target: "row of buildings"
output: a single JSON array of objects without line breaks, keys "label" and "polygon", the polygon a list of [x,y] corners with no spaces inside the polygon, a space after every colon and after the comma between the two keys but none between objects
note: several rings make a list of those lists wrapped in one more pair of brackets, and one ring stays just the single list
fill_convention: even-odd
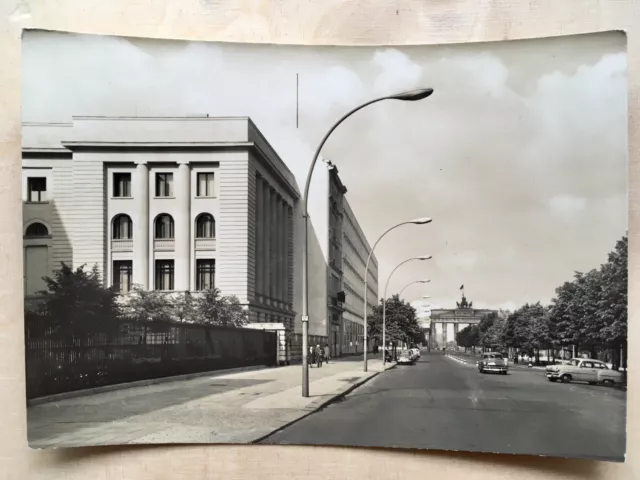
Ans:
[{"label": "row of buildings", "polygon": [[[133,286],[170,292],[196,292],[217,286],[223,295],[236,295],[247,310],[251,328],[275,328],[281,331],[281,360],[286,363],[299,357],[301,341],[301,269],[302,215],[300,209],[300,191],[295,176],[249,118],[174,117],[170,118],[75,117],[69,124],[31,123],[23,124],[23,189],[24,287],[27,301],[46,287],[42,278],[48,276],[64,262],[70,266],[97,265],[105,282],[126,295]],[[315,194],[312,200],[309,251],[309,333],[313,342],[328,342],[334,355],[362,352],[364,326],[363,312],[365,300],[370,311],[377,302],[377,261],[373,258],[368,276],[369,291],[364,299],[364,273],[369,245],[346,198],[346,191],[337,170],[318,167],[314,173]]]}]

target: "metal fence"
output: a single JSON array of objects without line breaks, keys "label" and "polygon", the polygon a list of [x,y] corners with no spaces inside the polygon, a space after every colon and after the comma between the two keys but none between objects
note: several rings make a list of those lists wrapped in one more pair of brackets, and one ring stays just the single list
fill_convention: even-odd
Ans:
[{"label": "metal fence", "polygon": [[253,366],[275,366],[277,361],[277,333],[268,331],[170,322],[142,322],[130,320],[115,320],[97,332],[69,331],[54,326],[59,324],[46,315],[27,314],[25,320],[25,343],[27,399],[101,386],[230,368]]}]

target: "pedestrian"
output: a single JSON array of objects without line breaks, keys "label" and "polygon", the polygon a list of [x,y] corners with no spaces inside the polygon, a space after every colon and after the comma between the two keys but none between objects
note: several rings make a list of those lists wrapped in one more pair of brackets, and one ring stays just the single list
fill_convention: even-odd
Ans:
[{"label": "pedestrian", "polygon": [[316,354],[316,353],[313,346],[311,346],[309,350],[309,362],[308,362],[311,367],[316,363],[316,358],[315,360]]},{"label": "pedestrian", "polygon": [[325,351],[324,349],[325,355],[325,361],[328,365],[329,361],[330,355],[330,350],[328,342],[325,346]]},{"label": "pedestrian", "polygon": [[317,363],[317,367],[322,367],[324,352],[320,345],[318,344],[316,348]]}]

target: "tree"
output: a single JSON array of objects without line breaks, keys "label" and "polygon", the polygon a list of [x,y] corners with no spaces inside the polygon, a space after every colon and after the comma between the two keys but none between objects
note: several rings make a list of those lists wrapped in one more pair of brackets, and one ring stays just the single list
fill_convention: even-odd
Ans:
[{"label": "tree", "polygon": [[475,325],[470,325],[459,331],[456,335],[456,343],[460,346],[464,347],[466,352],[468,348],[472,348],[476,346],[480,343],[479,340],[480,333],[479,326]]},{"label": "tree", "polygon": [[[416,311],[411,305],[400,300],[398,295],[395,295],[386,301],[386,315],[385,336],[387,342],[421,343],[423,337],[423,333],[417,319]],[[382,338],[383,304],[382,306],[383,298],[380,304],[375,307],[372,315],[367,318],[369,337],[377,340],[381,342]]]},{"label": "tree", "polygon": [[536,363],[539,363],[539,350],[549,346],[548,309],[538,302],[534,304],[526,304],[509,315],[506,320],[503,331],[502,339],[504,346],[520,349],[530,355],[535,354],[536,358]]},{"label": "tree", "polygon": [[137,285],[133,287],[131,294],[126,299],[126,305],[125,310],[127,314],[139,321],[147,322],[154,321],[171,321],[179,312],[176,303],[170,301],[169,297],[165,292],[154,290],[147,290]]},{"label": "tree", "polygon": [[496,313],[491,324],[482,335],[480,341],[483,346],[491,347],[492,349],[501,351],[505,348],[504,335],[504,331],[506,322],[506,318]]},{"label": "tree", "polygon": [[122,314],[116,301],[117,294],[113,290],[103,286],[97,264],[89,272],[85,271],[86,265],[82,265],[75,270],[61,262],[61,268],[55,271],[52,277],[43,277],[48,289],[38,293],[43,296],[42,308],[44,313],[49,316],[53,327],[66,335],[82,337],[99,333],[110,333],[115,320]]},{"label": "tree", "polygon": [[622,239],[617,242],[614,251],[609,254],[607,263],[602,266],[602,284],[601,301],[598,312],[604,326],[601,332],[601,342],[613,350],[613,368],[618,369],[622,363],[626,367],[626,358],[620,359],[620,351],[623,350],[625,357],[627,352],[628,318],[628,291],[627,287],[628,273],[628,238],[626,234]]},{"label": "tree", "polygon": [[216,325],[226,327],[241,327],[247,324],[247,314],[236,296],[221,296],[219,289],[216,288],[203,291],[195,300],[194,310],[195,316],[192,320],[198,323]]}]

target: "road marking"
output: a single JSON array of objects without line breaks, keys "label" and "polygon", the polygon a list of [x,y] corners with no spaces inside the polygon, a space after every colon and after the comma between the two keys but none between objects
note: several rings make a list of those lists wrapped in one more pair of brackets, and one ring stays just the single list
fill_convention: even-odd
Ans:
[{"label": "road marking", "polygon": [[465,365],[473,366],[471,363],[467,362],[466,361],[454,356],[447,354],[444,356]]}]

